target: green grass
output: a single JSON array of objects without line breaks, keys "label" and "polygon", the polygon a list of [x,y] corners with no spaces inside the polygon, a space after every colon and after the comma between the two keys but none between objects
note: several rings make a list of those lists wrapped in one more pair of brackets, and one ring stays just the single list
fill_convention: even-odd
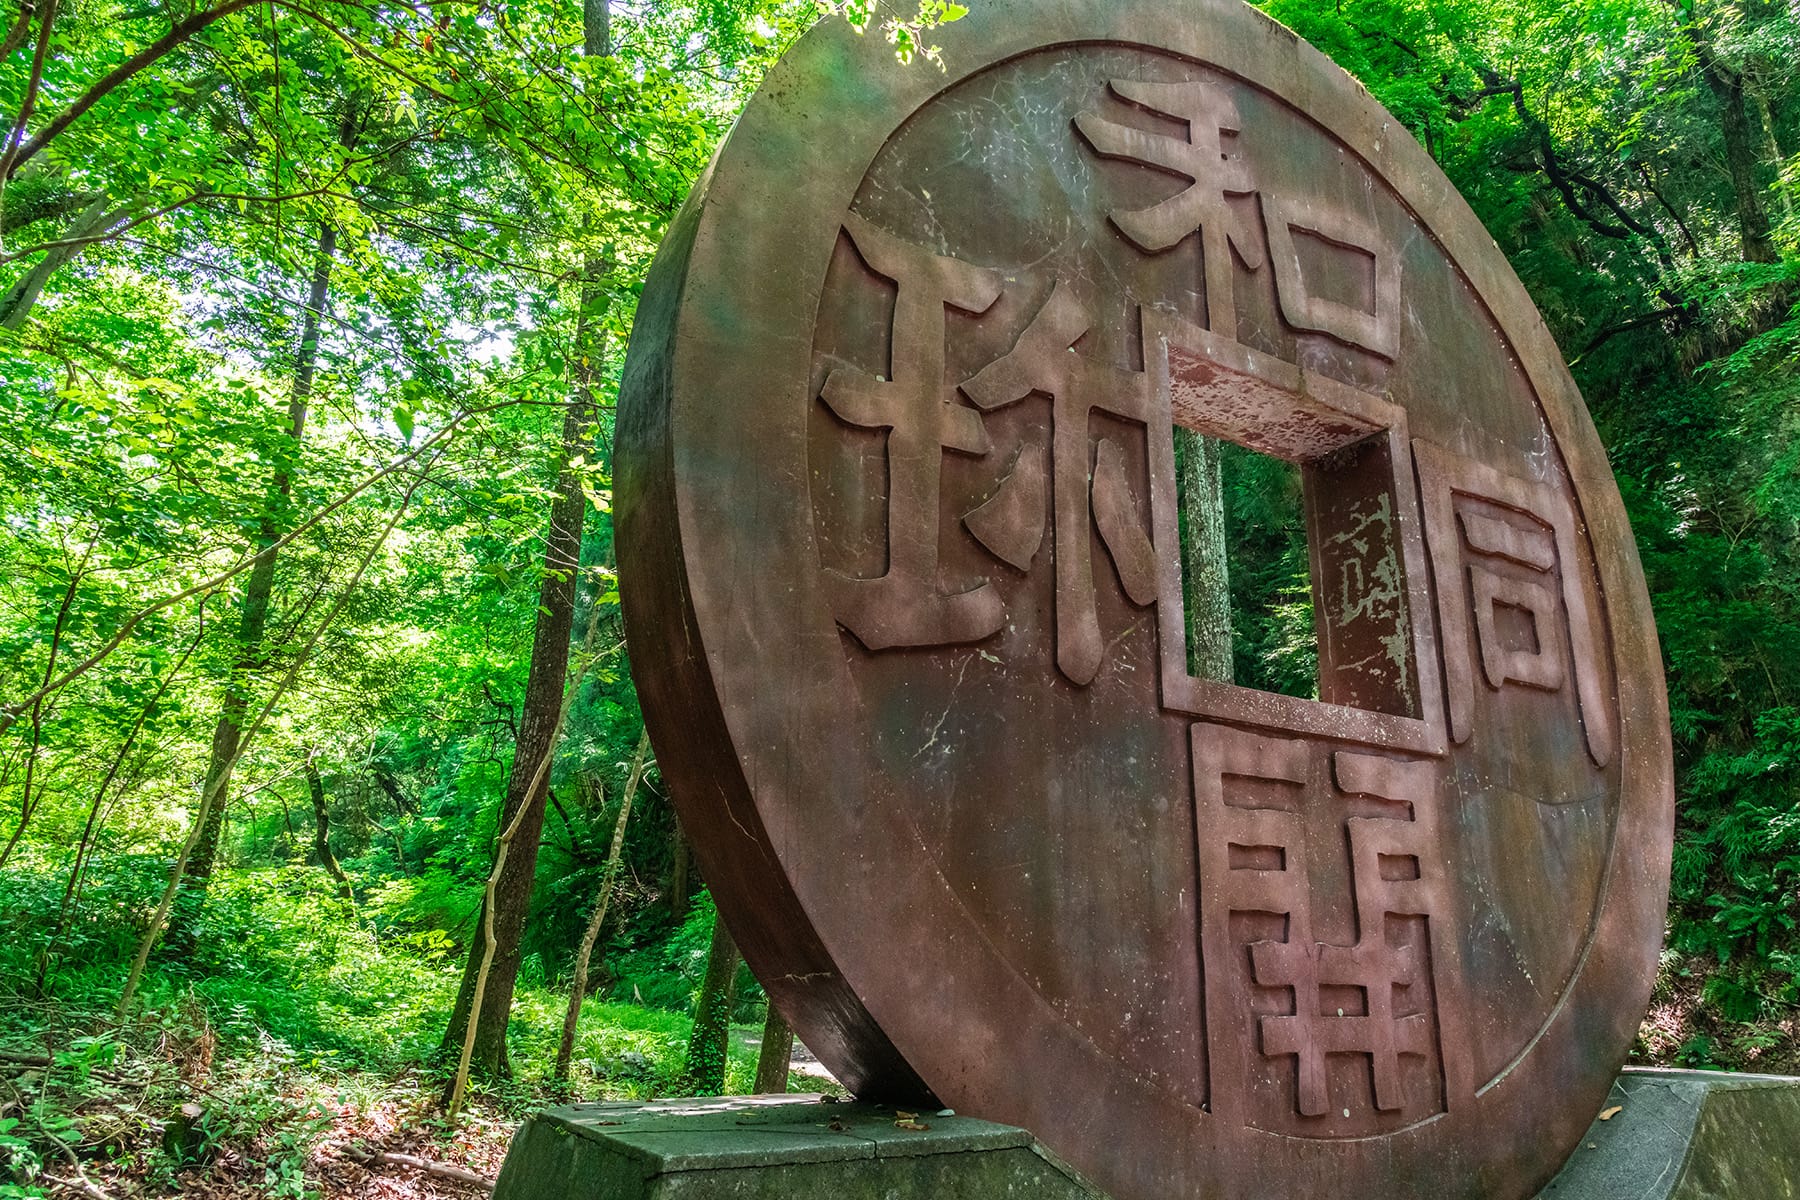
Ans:
[{"label": "green grass", "polygon": [[[194,953],[179,960],[158,954],[146,976],[135,1009],[138,1020],[161,1021],[177,1010],[200,1011],[225,1046],[280,1046],[300,1065],[389,1072],[430,1060],[439,1045],[461,968],[460,949],[441,931],[411,927],[402,897],[378,896],[357,907],[335,895],[323,873],[303,866],[220,874],[197,927]],[[77,1025],[101,1026],[116,1004],[134,946],[133,937],[155,899],[154,874],[141,863],[125,861],[98,875],[45,989],[54,1008]],[[576,1083],[582,1094],[641,1097],[668,1090],[680,1073],[691,1021],[682,1012],[594,998],[584,1004],[575,1050]],[[0,881],[0,992],[16,1002],[0,1005],[0,1038],[15,1042],[42,1037],[45,1009],[29,1003],[38,953],[53,922],[61,881],[43,860],[23,856]],[[516,1089],[544,1084],[554,1059],[567,1001],[567,991],[521,978],[508,1035]],[[732,1056],[728,1083],[747,1089],[754,1075],[754,1057],[740,1047]]]},{"label": "green grass", "polygon": [[[384,1105],[404,1107],[433,1129],[430,1104],[447,1074],[438,1048],[461,968],[460,947],[412,915],[406,887],[384,889],[355,906],[335,895],[323,873],[302,866],[222,873],[215,881],[190,955],[155,957],[126,1022],[113,1016],[138,933],[157,897],[163,863],[128,859],[101,863],[39,996],[34,987],[39,955],[56,916],[64,881],[54,863],[22,854],[0,879],[0,1050],[51,1057],[51,1068],[0,1064],[0,1105],[11,1123],[0,1129],[0,1199],[41,1196],[44,1173],[57,1169],[58,1142],[73,1145],[92,1166],[154,1193],[181,1193],[186,1171],[231,1169],[262,1195],[300,1199],[315,1194],[316,1150],[326,1132]],[[472,1080],[472,1093],[502,1143],[511,1120],[537,1104],[583,1099],[641,1099],[677,1088],[692,1022],[683,1011],[594,998],[583,1005],[570,1081],[549,1079],[567,1004],[567,991],[522,977],[509,1026],[510,1080]],[[164,1147],[161,1129],[182,1103],[199,1095],[207,1113],[195,1150]],[[755,1074],[754,1025],[746,1024],[731,1039],[726,1090],[749,1091]],[[679,982],[659,979],[658,994],[685,995]]]}]

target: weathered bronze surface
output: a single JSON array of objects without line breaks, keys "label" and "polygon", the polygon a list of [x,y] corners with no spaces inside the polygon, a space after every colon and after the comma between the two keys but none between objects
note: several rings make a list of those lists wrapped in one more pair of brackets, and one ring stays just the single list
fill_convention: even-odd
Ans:
[{"label": "weathered bronze surface", "polygon": [[[1527,1197],[1548,1179],[1589,1123],[1626,1053],[1654,975],[1666,897],[1672,804],[1665,696],[1642,576],[1608,463],[1557,349],[1497,247],[1411,136],[1323,56],[1237,0],[985,0],[941,37],[948,71],[895,65],[885,44],[824,24],[769,77],[671,231],[640,306],[619,420],[620,560],[633,658],[659,760],[738,944],[807,1044],[862,1095],[935,1098],[961,1111],[1028,1128],[1120,1200],[1266,1196]],[[1172,444],[1177,424],[1297,463],[1304,480],[1320,662],[1317,700],[1263,693],[1188,674]]]}]

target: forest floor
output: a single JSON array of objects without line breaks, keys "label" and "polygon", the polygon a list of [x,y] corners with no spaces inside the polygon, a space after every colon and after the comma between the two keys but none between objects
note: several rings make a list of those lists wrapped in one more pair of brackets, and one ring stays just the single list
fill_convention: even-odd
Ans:
[{"label": "forest floor", "polygon": [[[385,1068],[332,1062],[332,1055],[299,1052],[265,1031],[214,1023],[211,1012],[189,1000],[152,1013],[125,1027],[110,1026],[102,1013],[41,1005],[30,1021],[39,1037],[14,1024],[0,1044],[0,1198],[64,1197],[106,1200],[179,1196],[203,1200],[471,1200],[488,1195],[518,1124],[532,1108],[577,1100],[642,1098],[665,1092],[678,1071],[683,1031],[671,1031],[671,1014],[628,1005],[594,1004],[583,1024],[583,1046],[634,1045],[641,1049],[578,1059],[574,1080],[563,1086],[533,1075],[477,1090],[454,1126],[442,1117],[442,1074],[415,1064]],[[1633,1058],[1662,1065],[1684,1065],[1682,1051],[1707,1034],[1693,1024],[1704,979],[1681,975],[1658,989]],[[1792,1027],[1770,1027],[1766,1049],[1741,1068],[1776,1073],[1800,1072],[1800,1044]],[[796,1091],[842,1091],[817,1059],[797,1044],[789,1086]],[[732,1028],[731,1057],[739,1086],[759,1050],[761,1027],[748,1023]],[[31,1182],[21,1189],[3,1183],[7,1169]]]},{"label": "forest floor", "polygon": [[[534,1108],[577,1101],[643,1099],[680,1090],[691,1026],[687,1013],[710,939],[711,905],[696,902],[690,919],[644,949],[613,949],[580,1018],[569,1081],[549,1078],[568,1000],[566,985],[544,979],[535,962],[516,990],[509,1034],[510,1079],[473,1081],[468,1105],[454,1126],[444,1119],[440,1097],[448,1074],[438,1047],[462,964],[447,934],[409,914],[382,908],[386,893],[372,892],[354,910],[326,891],[316,870],[240,872],[219,881],[190,950],[154,957],[127,1019],[117,1018],[120,990],[135,944],[131,923],[112,920],[147,888],[114,895],[109,877],[90,888],[93,917],[72,925],[62,954],[48,965],[41,955],[61,883],[29,856],[0,875],[0,1200],[254,1197],[277,1200],[479,1195],[484,1189],[451,1178],[456,1171],[493,1181],[517,1124]],[[748,1091],[753,1084],[762,1026],[760,988],[742,984],[726,1063],[726,1091]],[[790,1087],[825,1091],[834,1081],[802,1051]],[[454,1170],[420,1169],[415,1158]]]},{"label": "forest floor", "polygon": [[1657,983],[1632,1053],[1632,1061],[1649,1065],[1720,1069],[1776,1075],[1800,1075],[1800,1020],[1789,1007],[1773,1018],[1752,1012],[1749,1020],[1732,1021],[1708,1000],[1708,987],[1717,976],[1702,964],[1692,963],[1672,971],[1666,970]]},{"label": "forest floor", "polygon": [[[321,1109],[321,1126],[299,1165],[304,1195],[322,1200],[424,1200],[487,1196],[492,1188],[452,1177],[458,1171],[489,1182],[496,1178],[520,1117],[508,1108],[484,1100],[471,1107],[452,1131],[438,1117],[435,1089],[404,1078],[372,1103],[347,1103]],[[159,1177],[147,1162],[115,1169],[110,1179],[93,1173],[96,1184],[118,1200],[134,1195],[176,1194],[198,1200],[261,1200],[275,1193],[260,1146],[253,1143],[242,1152],[223,1150],[210,1161],[183,1168],[170,1177]]]}]

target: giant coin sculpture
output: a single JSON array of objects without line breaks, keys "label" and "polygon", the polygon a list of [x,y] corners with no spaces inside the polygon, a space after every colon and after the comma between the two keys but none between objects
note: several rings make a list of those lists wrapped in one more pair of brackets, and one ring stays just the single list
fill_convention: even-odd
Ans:
[{"label": "giant coin sculpture", "polygon": [[[887,45],[825,22],[772,71],[675,223],[645,288],[621,401],[617,482],[628,635],[654,744],[719,906],[752,966],[808,1045],[860,1094],[923,1099],[1029,1128],[1119,1200],[1258,1196],[1521,1197],[1551,1176],[1598,1108],[1634,1034],[1655,971],[1666,896],[1672,801],[1666,705],[1646,589],[1608,463],[1556,346],[1495,244],[1412,136],[1326,58],[1238,0],[984,0],[941,36],[947,70],[894,63]],[[1175,451],[1177,426],[1295,464],[1302,478],[1319,669],[1312,698],[1256,690],[1190,669]]]}]

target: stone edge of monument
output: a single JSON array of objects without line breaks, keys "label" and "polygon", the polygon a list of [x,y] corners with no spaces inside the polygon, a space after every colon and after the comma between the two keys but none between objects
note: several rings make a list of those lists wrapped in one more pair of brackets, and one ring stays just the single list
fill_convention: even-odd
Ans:
[{"label": "stone edge of monument", "polygon": [[920,1115],[921,1131],[899,1128],[894,1109],[857,1103],[830,1103],[817,1095],[797,1095],[664,1100],[644,1103],[590,1104],[547,1110],[538,1116],[579,1136],[604,1142],[661,1173],[742,1166],[839,1161],[1016,1148],[1030,1145],[1033,1136],[1023,1130],[960,1116]]},{"label": "stone edge of monument", "polygon": [[[521,1127],[499,1179],[496,1200],[636,1200],[640,1197],[738,1195],[742,1178],[771,1171],[799,1197],[856,1196],[867,1171],[898,1170],[937,1157],[966,1156],[966,1178],[977,1179],[983,1169],[1005,1171],[1021,1152],[1033,1156],[1071,1198],[1106,1200],[1103,1193],[1022,1129],[955,1115],[917,1114],[923,1129],[904,1129],[899,1109],[859,1102],[833,1103],[815,1094],[579,1104],[538,1111]],[[1538,1200],[1751,1200],[1800,1195],[1800,1077],[1636,1067],[1623,1071],[1578,1149]],[[905,1179],[882,1177],[880,1194],[903,1198],[921,1193]]]},{"label": "stone edge of monument", "polygon": [[[1730,1196],[1745,1200],[1800,1195],[1800,1077],[1634,1067],[1620,1074],[1602,1110],[1562,1170],[1539,1195],[1539,1200],[1707,1200]],[[1755,1093],[1775,1093],[1748,1105]],[[1772,1184],[1787,1190],[1770,1192]]]}]

